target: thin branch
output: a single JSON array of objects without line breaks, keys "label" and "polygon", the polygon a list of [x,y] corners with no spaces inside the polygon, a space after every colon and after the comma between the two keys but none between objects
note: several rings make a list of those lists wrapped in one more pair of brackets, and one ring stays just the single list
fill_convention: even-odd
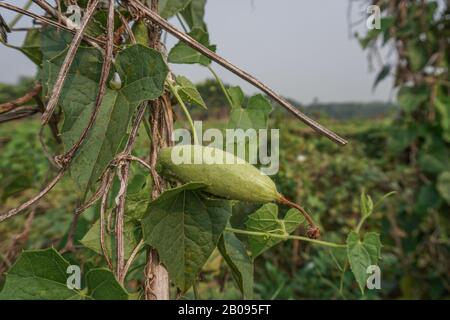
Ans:
[{"label": "thin branch", "polygon": [[138,130],[146,111],[147,103],[142,103],[139,107],[132,125],[132,129],[128,139],[127,143],[123,152],[117,156],[118,168],[118,175],[120,183],[120,188],[115,200],[116,204],[116,223],[115,227],[116,243],[116,276],[119,282],[123,283],[126,274],[124,274],[125,267],[124,250],[124,242],[123,235],[125,203],[128,184],[129,172],[130,165],[129,158],[137,136]]},{"label": "thin branch", "polygon": [[28,117],[34,115],[39,112],[39,108],[35,106],[20,106],[8,112],[1,114],[0,115],[0,123],[3,123]]},{"label": "thin branch", "polygon": [[97,116],[104,96],[106,91],[106,86],[110,71],[113,58],[114,34],[114,1],[110,0],[110,5],[108,11],[107,34],[107,43],[104,56],[101,76],[99,84],[99,90],[96,97],[94,108],[94,110],[90,118],[87,126],[86,126],[77,142],[76,142],[66,154],[65,157],[71,159],[79,148],[83,142],[86,138],[88,133],[94,124]]},{"label": "thin branch", "polygon": [[327,137],[338,144],[342,145],[346,145],[347,141],[328,129],[319,124],[305,115],[292,105],[284,98],[277,94],[271,89],[251,75],[234,65],[212,51],[210,50],[188,35],[180,31],[169,23],[155,12],[151,10],[137,0],[128,0],[127,3],[140,13],[145,15],[149,19],[186,44],[222,66],[241,78],[250,83],[268,95],[306,124],[311,127],[317,132]]},{"label": "thin branch", "polygon": [[[40,16],[29,11],[23,10],[23,9],[7,3],[4,3],[0,2],[0,7],[2,7],[9,10],[17,12],[30,17],[36,20],[41,21],[47,24],[66,31],[70,32],[74,34],[76,33],[76,30],[70,28],[60,23],[47,18],[42,16]],[[88,35],[83,35],[84,39],[90,43],[92,45],[100,44],[104,46],[105,42],[99,39],[97,39]]]},{"label": "thin branch", "polygon": [[120,282],[123,283],[125,279],[127,273],[132,264],[136,257],[136,256],[142,248],[144,246],[144,242],[142,238],[140,241],[134,249],[131,254],[128,260],[127,261],[125,266],[123,270],[122,278]]},{"label": "thin branch", "polygon": [[199,144],[199,142],[196,130],[191,116],[184,102],[178,93],[177,88],[173,86],[171,82],[172,80],[168,79],[170,80],[166,81],[167,85],[168,85],[169,89],[176,99],[187,119],[191,128],[194,144]]},{"label": "thin branch", "polygon": [[105,242],[105,213],[107,209],[108,197],[108,193],[110,188],[111,188],[114,176],[111,172],[108,171],[106,181],[105,191],[102,196],[101,204],[100,209],[100,242],[102,251],[106,261],[110,270],[113,271],[113,265],[109,256]]},{"label": "thin branch", "polygon": [[129,25],[127,20],[126,19],[118,9],[117,11],[118,15],[129,37],[130,41],[132,44],[136,44],[137,42],[135,37],[132,31],[132,30]]},{"label": "thin branch", "polygon": [[91,0],[88,5],[84,16],[82,20],[79,28],[75,34],[69,47],[63,63],[60,69],[49,100],[47,104],[46,109],[41,118],[43,124],[46,124],[48,122],[56,107],[66,78],[84,34],[86,28],[98,5],[99,0]]},{"label": "thin branch", "polygon": [[108,167],[102,176],[101,180],[101,184],[97,191],[92,195],[88,201],[76,209],[75,214],[79,215],[85,211],[93,205],[101,198],[102,198],[104,194],[108,192],[108,183],[110,176],[110,172],[111,168],[109,167]]},{"label": "thin branch", "polygon": [[120,188],[118,193],[116,197],[116,223],[115,227],[116,245],[116,276],[120,283],[123,283],[122,280],[124,278],[123,273],[125,262],[124,253],[124,224],[126,192],[127,192],[129,173],[129,163],[125,162],[118,166],[118,176],[120,183]]},{"label": "thin branch", "polygon": [[0,104],[0,114],[7,112],[23,104],[28,102],[33,99],[33,98],[39,94],[42,88],[41,84],[37,83],[32,90],[28,92],[23,96],[12,101],[6,103]]},{"label": "thin branch", "polygon": [[152,170],[152,169],[149,164],[148,164],[143,160],[139,158],[132,155],[130,155],[129,158],[130,160],[135,161],[139,163],[143,166],[150,171]]},{"label": "thin branch", "polygon": [[226,228],[224,231],[229,232],[251,236],[265,237],[269,237],[278,239],[287,240],[299,240],[314,243],[320,245],[336,248],[345,248],[348,247],[344,244],[339,244],[325,241],[308,238],[307,237],[287,235],[278,234],[266,232],[262,232],[243,230],[232,228]]},{"label": "thin branch", "polygon": [[218,75],[211,66],[207,66],[208,69],[212,74],[216,80],[224,94],[230,106],[230,108],[234,108],[234,106],[229,93],[228,94],[228,90],[226,89],[224,84]]},{"label": "thin branch", "polygon": [[55,161],[54,157],[49,150],[45,142],[44,136],[44,132],[45,126],[41,126],[38,135],[39,140],[43,152],[50,164],[56,168],[59,168],[59,166]]},{"label": "thin branch", "polygon": [[[13,30],[14,26],[19,22],[23,15],[21,14],[17,14],[9,24],[10,31],[11,30]],[[23,9],[26,10],[28,10],[31,6],[33,2],[33,0],[28,0],[28,2],[24,5]]]},{"label": "thin branch", "polygon": [[307,221],[309,225],[308,230],[308,234],[309,238],[316,239],[320,238],[320,230],[319,228],[314,222],[310,216],[305,209],[301,206],[289,200],[284,197],[282,197],[279,201],[280,203],[296,209],[300,211]]},{"label": "thin branch", "polygon": [[1,222],[14,216],[26,209],[35,203],[48,193],[59,181],[63,176],[66,170],[65,168],[62,168],[55,177],[51,180],[49,184],[40,191],[36,196],[19,206],[19,207],[12,209],[5,213],[0,215],[0,222]]}]

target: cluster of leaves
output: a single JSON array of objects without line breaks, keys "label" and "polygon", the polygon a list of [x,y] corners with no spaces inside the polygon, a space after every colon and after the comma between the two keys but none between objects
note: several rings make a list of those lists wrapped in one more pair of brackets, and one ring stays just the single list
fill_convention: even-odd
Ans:
[{"label": "cluster of leaves", "polygon": [[[421,256],[419,263],[413,259],[413,278],[418,277],[422,270],[434,266],[430,252],[437,252],[441,256],[448,256],[448,235],[444,228],[450,224],[448,214],[450,207],[450,173],[449,169],[450,157],[450,52],[448,40],[450,27],[449,13],[450,9],[448,2],[432,1],[409,1],[399,5],[394,1],[385,1],[380,4],[383,14],[380,30],[371,30],[360,42],[365,49],[377,46],[392,47],[398,52],[398,59],[393,65],[387,64],[383,66],[376,80],[376,84],[394,72],[398,103],[401,109],[401,115],[389,130],[391,134],[388,144],[388,156],[395,158],[400,163],[409,165],[414,173],[413,192],[417,197],[414,207],[406,207],[398,212],[401,228],[408,228],[410,224],[420,225],[420,229],[413,232],[408,240],[403,243],[411,255],[416,254]],[[429,249],[413,252],[415,247],[425,247]],[[430,244],[431,238],[437,238],[437,244]],[[438,275],[445,275],[446,272],[438,268]]]}]

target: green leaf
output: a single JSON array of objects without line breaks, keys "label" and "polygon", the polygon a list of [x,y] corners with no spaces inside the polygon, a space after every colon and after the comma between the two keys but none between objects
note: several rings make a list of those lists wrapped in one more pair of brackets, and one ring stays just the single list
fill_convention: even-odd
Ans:
[{"label": "green leaf", "polygon": [[49,249],[33,251],[24,251],[20,257],[8,272],[6,277],[6,281],[3,289],[0,293],[0,300],[5,299],[11,300],[20,299],[45,299],[50,300],[55,299],[62,300],[83,299],[81,292],[67,288],[67,281],[68,275],[66,271],[70,264],[56,251],[52,248]]},{"label": "green leaf", "polygon": [[[258,95],[252,96],[249,100],[247,107],[235,107],[231,110],[230,119],[228,124],[228,128],[235,129],[240,128],[245,130],[252,128],[256,130],[261,129],[267,128],[268,117],[273,108],[270,103],[263,95],[259,94]],[[237,100],[242,98],[237,96],[235,97],[231,96],[234,104]]]},{"label": "green leaf", "polygon": [[416,42],[410,41],[408,42],[407,43],[406,52],[408,56],[411,67],[413,71],[419,71],[424,67],[427,62],[427,53],[423,45],[419,42]]},{"label": "green leaf", "polygon": [[231,106],[234,108],[242,108],[242,107],[244,103],[245,96],[243,91],[242,90],[239,86],[234,86],[236,87],[231,87],[228,89],[227,90],[231,99],[233,105]]},{"label": "green leaf", "polygon": [[369,254],[371,262],[372,265],[376,265],[378,262],[381,255],[381,247],[382,245],[380,239],[380,235],[377,233],[373,232],[369,232],[364,235],[363,241],[363,245]]},{"label": "green leaf", "polygon": [[162,17],[166,19],[175,15],[187,7],[187,5],[192,1],[190,0],[160,0],[159,3],[159,12]]},{"label": "green leaf", "polygon": [[0,293],[0,300],[4,299],[13,300],[19,299],[48,300],[99,299],[128,299],[128,294],[120,285],[109,270],[98,269],[94,269],[88,272],[86,282],[88,296],[83,291],[67,288],[67,279],[71,274],[66,272],[70,264],[53,248],[48,249],[32,251],[24,251],[16,262],[7,273],[5,285]]},{"label": "green leaf", "polygon": [[[125,216],[123,237],[124,235],[124,255],[126,259],[129,258],[133,250],[137,245],[140,239],[140,225],[133,219],[127,216]],[[84,246],[92,250],[98,254],[103,255],[103,252],[101,248],[100,237],[100,220],[97,220],[91,227],[89,230],[80,241]],[[113,234],[107,233],[105,230],[105,246],[109,257],[113,257],[115,252],[115,238]]]},{"label": "green leaf", "polygon": [[42,56],[40,40],[40,31],[37,29],[32,29],[27,32],[24,42],[21,47],[20,50],[32,61],[37,65],[40,66],[42,62]]},{"label": "green leaf", "polygon": [[437,185],[437,189],[441,196],[445,199],[448,204],[450,204],[450,171],[446,171],[441,173],[438,177]]},{"label": "green leaf", "polygon": [[225,232],[220,239],[218,246],[218,248],[221,254],[230,268],[233,277],[242,294],[244,299],[253,299],[253,273],[254,269],[252,260],[247,253],[245,247],[242,243],[233,233]]},{"label": "green leaf", "polygon": [[[200,64],[206,66],[211,65],[211,60],[200,53],[194,49],[188,46],[184,43],[180,41],[172,48],[169,54],[168,59],[169,63],[184,64]],[[189,34],[189,35],[208,48],[213,51],[216,51],[216,46],[209,43],[209,37],[208,33],[204,30],[199,28],[194,28]]]},{"label": "green leaf", "polygon": [[[256,95],[250,98],[246,107],[242,107],[242,103],[244,99],[243,91],[238,87],[229,89],[231,99],[233,104],[233,107],[230,113],[230,117],[227,128],[230,129],[241,129],[245,131],[252,129],[256,131],[249,131],[242,135],[234,137],[236,139],[226,142],[233,145],[234,154],[241,157],[250,163],[256,163],[257,159],[257,152],[251,152],[251,150],[258,150],[258,142],[257,133],[259,129],[266,129],[268,125],[268,120],[272,107],[269,101],[262,95]],[[245,156],[238,154],[238,150],[243,148],[245,148]],[[226,146],[227,150],[230,150],[230,146]]]},{"label": "green leaf", "polygon": [[347,254],[352,272],[360,288],[362,294],[364,294],[367,278],[368,276],[366,272],[368,267],[371,265],[377,265],[381,251],[381,244],[379,234],[371,232],[366,234],[363,241],[361,243],[358,233],[351,231],[348,236],[346,241],[347,247]]},{"label": "green leaf", "polygon": [[86,282],[88,289],[88,294],[92,299],[99,300],[128,300],[128,294],[126,290],[119,284],[110,270],[98,268],[96,269],[91,269],[86,275]]},{"label": "green leaf", "polygon": [[184,19],[190,28],[190,29],[199,28],[207,31],[206,25],[204,21],[205,10],[206,0],[192,0],[189,4],[181,13]]},{"label": "green leaf", "polygon": [[149,42],[148,28],[144,21],[142,20],[138,20],[133,24],[132,31],[137,43],[143,45],[148,46]]},{"label": "green leaf", "polygon": [[440,122],[442,128],[444,132],[443,134],[443,138],[448,142],[450,142],[450,96],[445,96],[443,92],[442,94],[438,95],[436,99],[436,110],[437,110],[439,114]]},{"label": "green leaf", "polygon": [[375,89],[381,81],[382,81],[389,75],[391,66],[388,64],[381,69],[377,76],[373,85],[372,90],[376,90]]},{"label": "green leaf", "polygon": [[205,109],[207,109],[207,107],[205,103],[197,89],[193,83],[187,78],[183,76],[177,76],[176,80],[178,92],[181,98],[189,103],[197,105]]},{"label": "green leaf", "polygon": [[361,211],[363,215],[364,218],[366,218],[372,214],[374,205],[373,206],[373,202],[370,196],[365,194],[365,192],[362,192],[361,195]]},{"label": "green leaf", "polygon": [[250,252],[253,259],[271,247],[279,243],[283,239],[270,237],[271,234],[286,236],[293,232],[301,224],[305,221],[303,216],[297,209],[290,209],[282,220],[278,218],[278,205],[271,203],[269,203],[264,205],[259,209],[249,216],[245,224],[248,231],[260,232],[266,234],[266,236],[250,236],[248,242]]},{"label": "green leaf", "polygon": [[132,192],[133,183],[136,178],[131,181],[133,182],[129,184],[127,193],[126,198],[126,207],[125,212],[126,216],[134,219],[140,221],[144,216],[148,206],[151,201],[151,194],[153,186],[153,181],[151,175],[148,175],[145,179],[145,175],[143,178],[145,182],[139,186],[139,190]]},{"label": "green leaf", "polygon": [[419,154],[418,164],[424,172],[436,174],[447,170],[450,159],[448,151],[443,144],[441,149],[432,149],[430,150],[422,149]]},{"label": "green leaf", "polygon": [[[120,90],[107,89],[95,123],[85,142],[75,156],[70,168],[71,175],[82,193],[95,184],[100,177],[106,167],[118,152],[121,142],[126,138],[128,126],[133,114],[137,107],[142,101],[155,99],[162,94],[168,69],[161,54],[141,45],[133,45],[120,52],[116,58],[116,68],[122,80],[123,85]],[[64,122],[61,129],[63,142],[65,151],[70,149],[79,138],[82,132],[87,125],[93,109],[101,72],[102,58],[98,50],[91,48],[79,48],[78,52],[69,71],[59,102],[64,112]],[[55,81],[64,57],[63,53],[52,59],[45,61],[42,76],[48,92]],[[51,42],[43,47],[46,52],[45,57],[55,52]]]},{"label": "green leaf", "polygon": [[429,92],[426,86],[422,86],[420,87],[403,87],[399,90],[397,99],[400,106],[406,111],[411,112],[417,109],[422,103],[426,102],[429,97]]},{"label": "green leaf", "polygon": [[347,245],[347,253],[351,269],[359,286],[362,293],[363,293],[366,285],[367,276],[366,272],[367,268],[371,263],[371,259],[369,254],[360,241],[358,233],[352,231],[348,236],[346,241]]},{"label": "green leaf", "polygon": [[434,209],[438,207],[442,204],[441,197],[434,184],[430,183],[431,184],[426,184],[420,187],[420,188],[415,205],[415,211],[421,215],[425,215],[429,209]]},{"label": "green leaf", "polygon": [[142,221],[143,233],[145,242],[157,250],[163,263],[168,269],[172,281],[184,292],[192,286],[202,268],[215,248],[231,214],[231,206],[229,201],[204,198],[199,191],[206,186],[201,183],[190,183],[179,187],[165,191],[161,196],[150,204],[146,215]]}]

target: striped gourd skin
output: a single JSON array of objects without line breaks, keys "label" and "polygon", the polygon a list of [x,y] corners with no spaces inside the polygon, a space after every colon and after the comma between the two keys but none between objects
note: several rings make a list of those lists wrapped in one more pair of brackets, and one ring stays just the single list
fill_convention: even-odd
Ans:
[{"label": "striped gourd skin", "polygon": [[[229,153],[216,148],[209,147],[205,147],[198,145],[180,145],[175,147],[163,148],[160,152],[158,162],[166,173],[174,176],[184,183],[193,182],[204,182],[207,186],[206,191],[214,195],[229,199],[253,202],[264,203],[279,200],[282,196],[278,192],[274,183],[269,177],[263,174],[255,167]],[[172,151],[176,155],[185,154],[189,154],[191,161],[188,163],[175,164],[172,160]],[[213,157],[215,158],[224,159],[223,164],[207,164],[212,162]],[[194,164],[194,153],[204,160],[198,164]]]}]

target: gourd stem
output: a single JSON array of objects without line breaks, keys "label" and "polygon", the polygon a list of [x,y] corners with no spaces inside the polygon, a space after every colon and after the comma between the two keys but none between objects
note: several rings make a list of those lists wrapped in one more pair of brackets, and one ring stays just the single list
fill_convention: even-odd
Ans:
[{"label": "gourd stem", "polygon": [[316,239],[320,237],[320,230],[318,226],[316,225],[311,217],[303,207],[289,200],[283,196],[278,200],[279,203],[284,204],[292,208],[294,208],[300,211],[303,215],[307,221],[309,225],[308,235],[311,239],[312,238]]},{"label": "gourd stem", "polygon": [[324,241],[319,240],[301,236],[286,235],[263,232],[251,231],[232,228],[225,228],[225,231],[230,232],[237,234],[241,234],[250,236],[269,237],[286,240],[299,240],[317,244],[320,245],[336,248],[344,248],[348,247],[344,244],[341,244]]},{"label": "gourd stem", "polygon": [[[23,14],[22,13],[18,13],[9,24],[9,28],[12,29],[15,27],[15,26],[20,20],[23,16]],[[33,3],[33,1],[31,0],[29,0],[24,6],[22,9],[24,10],[28,10],[31,6]]]},{"label": "gourd stem", "polygon": [[199,144],[199,139],[198,141],[197,133],[190,114],[184,102],[179,95],[176,88],[171,84],[170,80],[166,81],[168,85],[170,90],[175,97],[180,106],[185,114],[191,128],[192,133],[194,141],[194,144]]},{"label": "gourd stem", "polygon": [[[214,77],[224,94],[231,108],[233,108],[233,103],[229,94],[222,81],[218,75],[210,65],[207,66],[208,69]],[[185,33],[188,33],[189,31],[186,26],[180,14],[177,14],[176,16],[182,28]]]},{"label": "gourd stem", "polygon": [[207,66],[207,67],[214,77],[219,85],[232,109],[234,106],[230,96],[222,81],[218,75],[210,65]]}]

